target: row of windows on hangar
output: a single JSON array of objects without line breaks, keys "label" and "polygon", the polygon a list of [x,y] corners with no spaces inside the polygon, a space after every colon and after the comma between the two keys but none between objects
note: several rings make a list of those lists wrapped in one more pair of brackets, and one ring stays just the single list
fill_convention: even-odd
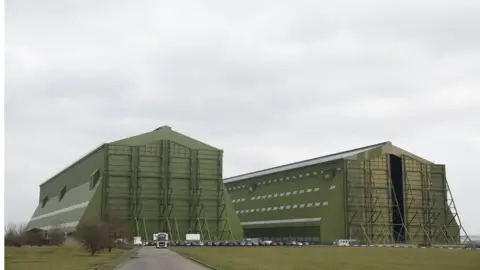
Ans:
[{"label": "row of windows on hangar", "polygon": [[[279,193],[269,194],[264,195],[260,196],[254,196],[250,198],[251,202],[253,200],[262,200],[274,198],[295,195],[299,194],[298,195],[312,192],[316,192],[320,191],[320,188],[316,187],[318,188],[311,188],[304,190],[303,189]],[[237,198],[239,199],[234,199],[233,198],[232,203],[236,203],[245,202],[247,198]],[[337,187],[335,185],[331,185],[329,189],[329,190],[333,190]]]},{"label": "row of windows on hangar", "polygon": [[237,214],[242,214],[258,212],[273,211],[280,211],[299,208],[301,209],[307,207],[307,208],[312,207],[328,206],[328,201],[324,201],[323,203],[321,202],[312,202],[305,204],[301,204],[285,205],[269,207],[252,209],[239,210],[235,210]]},{"label": "row of windows on hangar", "polygon": [[[288,176],[284,177],[276,178],[257,182],[256,184],[261,185],[265,185],[273,183],[281,182],[290,180],[294,180],[298,178],[301,179],[299,178],[314,176],[318,175],[318,171],[312,171],[314,172],[310,172],[304,173],[305,174],[300,173],[297,175]],[[250,186],[245,184],[241,184],[231,187],[227,188],[228,191],[231,191],[239,189],[244,189],[249,187]],[[330,174],[326,173],[324,172],[326,171],[320,171],[320,174],[324,174],[324,177],[327,181],[330,177]]]},{"label": "row of windows on hangar", "polygon": [[[91,174],[90,179],[90,185],[89,190],[92,190],[96,185],[101,177],[100,175],[100,171],[101,170],[97,169]],[[58,198],[58,201],[62,201],[66,194],[68,190],[67,187],[67,185],[64,185],[60,190]],[[44,208],[49,200],[49,195],[47,194],[45,194],[42,199],[41,202],[41,208]]]}]

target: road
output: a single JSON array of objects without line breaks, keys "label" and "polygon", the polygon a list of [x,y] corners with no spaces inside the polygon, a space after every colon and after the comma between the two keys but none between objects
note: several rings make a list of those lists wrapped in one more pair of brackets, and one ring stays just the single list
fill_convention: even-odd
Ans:
[{"label": "road", "polygon": [[171,251],[167,249],[157,249],[154,247],[143,247],[138,251],[139,258],[135,258],[121,265],[117,270],[207,270],[208,268],[202,266]]}]

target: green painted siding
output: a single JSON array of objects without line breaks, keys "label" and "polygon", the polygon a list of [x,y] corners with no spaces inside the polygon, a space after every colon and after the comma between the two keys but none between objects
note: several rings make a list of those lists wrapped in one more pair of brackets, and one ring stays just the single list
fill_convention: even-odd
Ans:
[{"label": "green painted siding", "polygon": [[[327,192],[324,192],[324,201],[328,202],[328,206],[323,206],[323,210],[321,232],[321,241],[324,243],[330,243],[336,240],[345,238],[345,198],[344,194],[345,190],[344,174],[343,167],[344,163],[340,161],[335,164],[336,172],[334,175]],[[326,188],[328,185],[328,181],[326,181]]]},{"label": "green painted siding", "polygon": [[[223,152],[217,149],[174,131],[169,127],[163,127],[151,132],[118,141],[114,144],[105,144],[43,184],[40,189],[40,202],[29,224],[29,228],[51,227],[64,223],[68,225],[70,230],[74,230],[79,222],[102,219],[114,216],[124,220],[131,224],[133,233],[147,239],[151,239],[154,232],[167,231],[173,240],[183,240],[187,232],[199,232],[204,239],[234,240],[242,238],[243,232],[231,203],[227,201],[228,195],[222,180],[222,168]],[[66,185],[68,191],[60,202],[58,196]],[[42,198],[48,194],[48,201],[44,207]]]},{"label": "green painted siding", "polygon": [[[66,226],[62,224],[64,224],[73,222],[77,222],[79,219],[83,214],[85,210],[85,208],[81,208],[83,209],[74,209],[74,210],[58,214],[54,216],[48,217],[37,220],[32,220],[28,227],[28,229],[33,228],[41,228],[51,226],[55,227],[56,226],[61,227]],[[67,228],[70,229],[72,228]]]},{"label": "green painted siding", "polygon": [[456,220],[457,216],[450,207],[451,201],[447,196],[448,186],[445,176],[445,166],[435,164],[397,147],[388,142],[326,156],[224,179],[242,225],[246,236],[251,237],[286,239],[310,239],[326,243],[339,239],[356,239],[367,243],[386,244],[399,242],[443,244],[454,244],[459,242],[460,229]]},{"label": "green painted siding", "polygon": [[78,220],[81,222],[93,222],[98,221],[102,219],[101,210],[100,212],[102,201],[102,195],[103,179],[100,179],[99,181],[92,190],[92,196],[86,209],[82,216]]},{"label": "green painted siding", "polygon": [[354,161],[350,160],[346,161],[347,172],[346,177],[347,225],[348,230],[346,234],[347,238],[376,243],[391,243],[393,238],[392,223],[392,210],[391,185],[388,164],[388,155],[382,155],[369,160],[359,161]]},{"label": "green painted siding", "polygon": [[40,186],[40,201],[46,194],[51,198],[59,195],[62,188],[66,185],[68,190],[73,189],[91,180],[91,174],[97,169],[102,169],[103,167],[104,155],[103,151],[104,147],[98,149],[89,155],[81,159],[81,160],[47,181]]},{"label": "green painted siding", "polygon": [[192,149],[216,150],[220,150],[219,149],[199,141],[180,133],[173,130],[168,126],[162,126],[156,130],[135,136],[120,140],[112,142],[111,145],[119,145],[140,146],[149,144],[154,143],[161,140],[168,140],[177,142],[179,144]]},{"label": "green painted siding", "polygon": [[[237,214],[242,222],[246,235],[257,235],[261,228],[315,227],[315,230],[305,230],[306,235],[300,236],[292,232],[296,238],[303,237],[317,241],[333,241],[332,236],[342,234],[344,230],[343,217],[334,215],[328,217],[328,213],[343,213],[343,197],[341,193],[342,176],[340,172],[343,162],[332,162],[315,166],[305,167],[276,174],[263,176],[246,180],[226,184]],[[281,229],[266,237],[279,237],[278,232],[291,232],[287,229]],[[275,224],[263,223],[273,220],[282,222]],[[329,225],[323,226],[320,231],[320,223]],[[316,231],[315,235],[309,234]],[[305,219],[313,221],[301,221]]]},{"label": "green painted siding", "polygon": [[186,233],[195,231],[200,232],[205,239],[232,239],[236,233],[231,231],[227,213],[228,209],[225,202],[226,194],[222,181],[221,171],[222,152],[217,150],[197,150],[188,148],[175,142],[162,140],[156,143],[142,146],[109,145],[107,151],[108,155],[106,181],[106,199],[104,203],[104,212],[112,214],[122,219],[131,220],[135,223],[137,234],[150,238],[154,232],[163,231],[169,231],[173,239],[184,239]]},{"label": "green painted siding", "polygon": [[460,237],[460,228],[453,216],[452,212],[449,206],[450,203],[447,192],[448,190],[444,165],[431,164],[427,164],[407,156],[403,156],[404,181],[406,193],[405,194],[406,216],[407,230],[408,240],[413,243],[434,243],[445,244],[459,241]]},{"label": "green painted siding", "polygon": [[233,239],[238,240],[244,239],[243,238],[243,228],[240,223],[240,220],[238,216],[235,212],[235,209],[232,203],[232,199],[231,198],[227,192],[225,185],[223,185],[223,193],[225,197],[226,209],[226,216],[228,223],[229,228],[230,226],[233,235]]},{"label": "green painted siding", "polygon": [[297,241],[322,242],[322,241],[319,237],[321,229],[321,226],[317,224],[310,225],[308,224],[304,224],[301,226],[290,226],[286,225],[278,226],[280,225],[272,226],[254,227],[249,229],[245,231],[245,238],[262,238],[266,240],[279,241],[286,241],[293,240]]},{"label": "green painted siding", "polygon": [[[62,200],[60,201],[58,196],[49,199],[44,208],[40,203],[37,207],[32,218],[27,226],[28,229],[35,228],[40,228],[48,226],[56,226],[56,225],[74,222],[78,222],[83,215],[87,206],[96,190],[90,190],[90,183],[88,182],[69,190],[68,189]],[[69,227],[68,230],[71,230],[75,227]]]}]

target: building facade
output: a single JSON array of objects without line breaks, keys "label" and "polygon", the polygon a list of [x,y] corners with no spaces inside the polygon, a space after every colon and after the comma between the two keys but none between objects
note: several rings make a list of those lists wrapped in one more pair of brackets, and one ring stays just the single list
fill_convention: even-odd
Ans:
[{"label": "building facade", "polygon": [[27,227],[30,230],[35,228],[45,230],[60,228],[68,232],[74,231],[78,225],[85,221],[106,220],[113,217],[128,224],[133,234],[149,240],[156,231],[168,232],[172,240],[183,240],[188,232],[199,232],[203,239],[234,240],[242,237],[242,229],[222,180],[222,169],[223,151],[179,133],[165,125],[153,131],[113,142],[103,144],[67,168],[40,185],[40,196],[39,203]]},{"label": "building facade", "polygon": [[338,239],[355,239],[369,244],[378,243],[384,244],[397,243],[428,244],[455,244],[460,242],[460,232],[463,231],[445,175],[445,166],[433,163],[393,145],[390,141],[356,149],[224,179],[236,211],[240,219],[246,237],[255,237],[279,240],[294,240],[330,243]]}]

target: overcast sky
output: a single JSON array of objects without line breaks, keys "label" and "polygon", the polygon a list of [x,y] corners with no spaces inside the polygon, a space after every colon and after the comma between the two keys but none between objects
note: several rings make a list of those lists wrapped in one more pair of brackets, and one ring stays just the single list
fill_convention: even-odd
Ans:
[{"label": "overcast sky", "polygon": [[480,145],[480,1],[387,1],[383,0],[345,1],[147,1],[92,0],[70,1],[6,0],[6,221],[28,221],[37,204],[40,183],[101,143],[152,130],[158,126],[169,125],[178,131],[224,149],[224,175],[229,176],[388,140],[396,145],[434,162],[447,164],[448,177],[462,221],[469,233],[480,234],[480,179],[478,172]]}]

